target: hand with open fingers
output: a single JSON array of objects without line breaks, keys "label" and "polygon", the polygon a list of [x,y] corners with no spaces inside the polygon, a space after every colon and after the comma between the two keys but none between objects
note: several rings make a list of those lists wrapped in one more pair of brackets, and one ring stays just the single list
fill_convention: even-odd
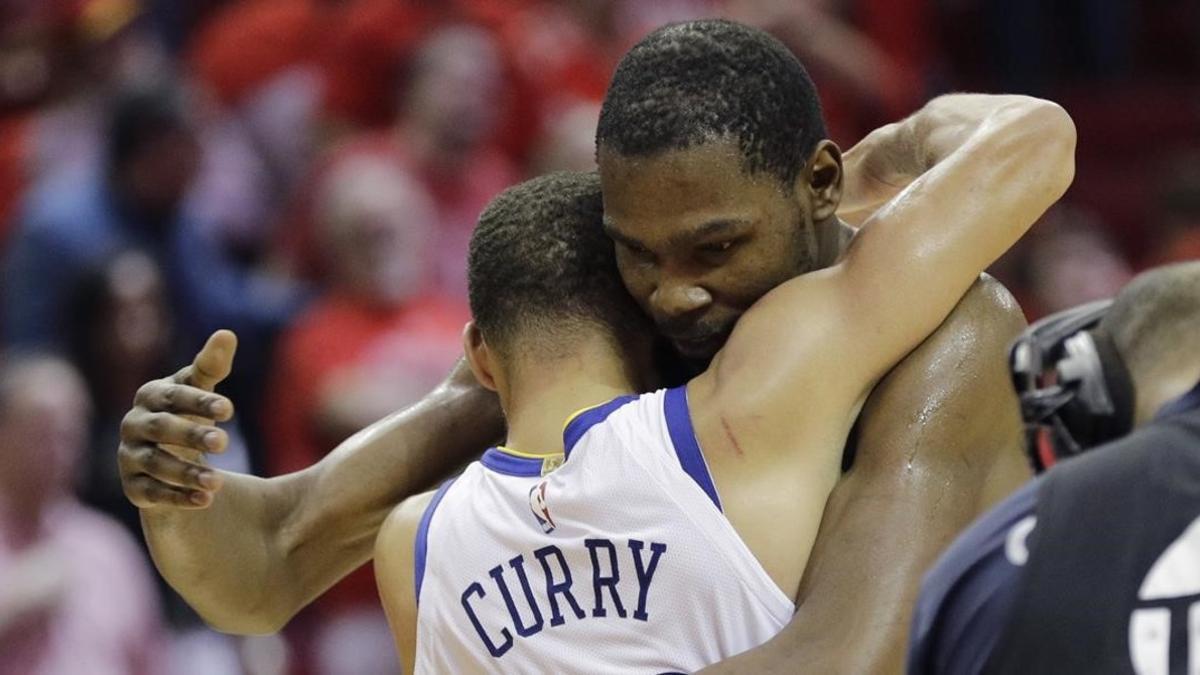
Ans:
[{"label": "hand with open fingers", "polygon": [[138,508],[204,508],[210,505],[221,484],[220,474],[206,465],[205,453],[225,451],[228,435],[214,424],[232,419],[234,408],[230,400],[214,392],[214,387],[229,375],[237,343],[236,335],[229,330],[219,330],[212,335],[191,363],[171,376],[144,384],[137,392],[131,409],[121,421],[118,461],[123,488],[128,499]]}]

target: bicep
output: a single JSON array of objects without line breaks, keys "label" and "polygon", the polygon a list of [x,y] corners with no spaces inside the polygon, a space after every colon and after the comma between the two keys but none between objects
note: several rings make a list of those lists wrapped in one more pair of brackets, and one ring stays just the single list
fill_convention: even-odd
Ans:
[{"label": "bicep", "polygon": [[1009,382],[1005,356],[1008,342],[1024,327],[1019,310],[999,284],[986,279],[975,285],[940,329],[894,369],[875,388],[863,409],[856,462],[830,495],[799,594],[797,615],[781,634],[745,659],[756,659],[756,667],[784,668],[783,664],[812,663],[814,672],[901,672],[910,619],[921,575],[955,536],[982,510],[1029,477],[1021,448],[1020,418]]}]

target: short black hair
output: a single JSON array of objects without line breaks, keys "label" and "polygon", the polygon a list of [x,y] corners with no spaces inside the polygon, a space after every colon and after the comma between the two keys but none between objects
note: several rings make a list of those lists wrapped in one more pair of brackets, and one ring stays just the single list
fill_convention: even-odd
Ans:
[{"label": "short black hair", "polygon": [[169,86],[157,85],[128,89],[118,94],[109,112],[108,145],[108,166],[110,171],[118,172],[126,167],[131,159],[150,144],[171,133],[189,131],[190,127],[181,92]]},{"label": "short black hair", "polygon": [[629,331],[646,329],[644,317],[624,287],[617,270],[613,244],[602,229],[602,203],[599,178],[595,172],[558,172],[537,177],[505,190],[488,205],[480,217],[470,243],[468,262],[469,303],[475,323],[492,345],[504,350],[518,331],[522,331],[522,344],[550,331],[556,336],[585,324],[611,329],[618,339]]},{"label": "short black hair", "polygon": [[1140,274],[1119,293],[1099,326],[1110,334],[1135,379],[1140,375],[1144,377],[1172,371],[1188,359],[1195,359],[1200,326],[1200,260],[1163,266]]},{"label": "short black hair", "polygon": [[790,187],[818,142],[828,137],[817,93],[805,68],[782,43],[761,30],[724,20],[700,20],[660,27],[638,43],[620,61],[603,103],[597,131],[597,153],[604,147],[626,156],[648,156],[670,150],[680,150],[723,138],[732,138],[739,145],[747,174],[768,172]]}]

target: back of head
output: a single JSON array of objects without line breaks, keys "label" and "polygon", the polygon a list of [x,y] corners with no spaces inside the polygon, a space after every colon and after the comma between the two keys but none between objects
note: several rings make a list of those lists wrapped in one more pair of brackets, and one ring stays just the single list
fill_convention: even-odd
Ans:
[{"label": "back of head", "polygon": [[680,150],[720,139],[734,139],[740,148],[747,174],[766,172],[790,187],[818,142],[827,136],[817,93],[804,67],[784,45],[761,30],[724,20],[701,20],[665,26],[651,33],[628,52],[618,66],[603,103],[597,133],[597,150],[606,149],[627,156],[649,156],[669,150]]},{"label": "back of head", "polygon": [[557,355],[575,330],[594,328],[606,329],[619,343],[628,336],[648,330],[643,315],[626,291],[617,272],[613,244],[603,231],[600,183],[596,173],[560,172],[537,177],[504,191],[489,204],[480,217],[470,244],[468,267],[470,308],[475,322],[489,344],[503,352],[510,351],[518,334],[522,351],[531,348]]},{"label": "back of head", "polygon": [[1138,420],[1146,420],[1163,401],[1183,393],[1200,379],[1200,260],[1156,268],[1139,275],[1118,294],[1099,327],[1111,336],[1129,371],[1137,393]]}]

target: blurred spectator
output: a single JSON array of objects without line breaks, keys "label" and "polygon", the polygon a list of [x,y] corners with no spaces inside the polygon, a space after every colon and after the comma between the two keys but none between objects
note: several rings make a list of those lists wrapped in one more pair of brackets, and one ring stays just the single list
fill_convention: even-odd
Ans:
[{"label": "blurred spectator", "polygon": [[990,271],[1012,290],[1030,320],[1095,300],[1112,297],[1133,278],[1133,266],[1107,235],[1105,227],[1092,215],[1076,206],[1060,204],[1052,208],[1032,231]]},{"label": "blurred spectator", "polygon": [[64,334],[62,320],[68,293],[83,272],[124,248],[135,247],[149,252],[168,272],[168,287],[181,335],[201,336],[218,327],[232,327],[248,340],[284,322],[299,301],[289,289],[263,282],[239,269],[199,231],[198,224],[182,215],[179,206],[194,177],[200,152],[179,100],[161,91],[132,93],[118,103],[112,116],[107,163],[102,169],[51,175],[34,187],[18,230],[14,234],[3,271],[4,317],[7,337],[11,344],[30,346],[61,346]]},{"label": "blurred spectator", "polygon": [[358,135],[334,147],[303,183],[278,234],[290,265],[300,277],[322,279],[327,272],[315,236],[315,205],[312,200],[331,167],[349,155],[374,154],[410,166],[432,196],[436,205],[431,252],[434,262],[431,272],[440,293],[466,300],[466,248],[479,213],[493,196],[519,179],[520,174],[496,140],[497,124],[503,113],[505,82],[495,40],[481,28],[455,24],[436,30],[418,49],[400,94],[402,112],[390,131]]},{"label": "blurred spectator", "polygon": [[292,286],[253,272],[232,259],[194,217],[180,207],[193,183],[202,153],[180,96],[168,90],[153,89],[123,94],[111,113],[105,164],[58,172],[39,181],[31,190],[2,266],[3,321],[6,340],[12,345],[59,348],[64,347],[68,296],[82,275],[126,248],[140,249],[152,257],[166,273],[166,287],[176,335],[187,343],[179,346],[187,350],[217,327],[237,330],[243,346],[231,393],[241,401],[242,412],[254,411],[255,392],[267,367],[265,353],[274,335],[304,300]]},{"label": "blurred spectator", "polygon": [[575,100],[554,111],[534,145],[530,160],[530,173],[536,175],[558,171],[596,171],[595,146],[595,132],[599,117],[600,104],[594,102]]},{"label": "blurred spectator", "polygon": [[413,0],[348,0],[338,12],[326,14],[326,37],[321,47],[322,67],[325,74],[324,104],[329,124],[345,129],[380,129],[392,123],[397,113],[396,86],[417,45],[448,17],[454,3]]},{"label": "blurred spectator", "polygon": [[85,443],[89,410],[84,386],[72,367],[53,357],[13,356],[0,363],[0,580],[0,673],[7,675],[58,675],[64,673],[107,673],[137,675],[163,672],[162,627],[148,566],[132,538],[113,521],[77,503],[70,495],[73,475]]},{"label": "blurred spectator", "polygon": [[495,39],[482,29],[455,24],[434,32],[417,52],[402,100],[402,112],[396,130],[401,150],[427,184],[438,206],[438,219],[435,274],[440,288],[448,294],[466,298],[466,251],[476,220],[488,201],[519,178],[518,172],[495,142],[496,125],[503,113],[505,82],[499,63],[500,54]]},{"label": "blurred spectator", "polygon": [[[432,292],[430,281],[436,212],[430,194],[392,158],[363,152],[342,158],[333,165],[316,188],[317,243],[328,257],[329,289],[283,334],[268,394],[269,467],[274,475],[298,470],[315,463],[345,437],[387,414],[414,402],[440,381],[461,353],[461,331],[468,314],[461,301],[444,299]],[[394,650],[368,566],[334,588],[317,603],[315,637],[304,640],[320,673],[380,673],[396,670]]]},{"label": "blurred spectator", "polygon": [[255,0],[228,4],[203,25],[190,48],[189,62],[200,83],[212,94],[214,112],[202,131],[207,160],[187,206],[200,220],[220,227],[220,238],[250,259],[266,259],[270,253],[264,249],[272,214],[307,169],[314,143],[324,85],[318,65],[322,42],[322,22],[334,14],[324,3],[301,0]]},{"label": "blurred spectator", "polygon": [[[167,373],[186,356],[179,350],[162,271],[153,259],[140,251],[125,251],[83,275],[70,297],[68,316],[67,344],[72,360],[83,376],[95,412],[90,434],[90,452],[82,459],[81,494],[86,501],[120,520],[137,536],[141,533],[137,510],[125,499],[112,452],[118,443],[119,425],[138,387],[143,383]],[[212,464],[228,471],[246,472],[250,469],[245,446],[234,422],[224,425],[231,441],[226,452],[209,457]]]},{"label": "blurred spectator", "polygon": [[0,246],[13,220],[13,213],[28,182],[47,172],[93,160],[100,154],[102,113],[106,94],[123,82],[145,77],[160,59],[150,58],[155,46],[137,26],[140,8],[136,0],[93,0],[32,2],[25,0],[2,3],[0,7]]}]

